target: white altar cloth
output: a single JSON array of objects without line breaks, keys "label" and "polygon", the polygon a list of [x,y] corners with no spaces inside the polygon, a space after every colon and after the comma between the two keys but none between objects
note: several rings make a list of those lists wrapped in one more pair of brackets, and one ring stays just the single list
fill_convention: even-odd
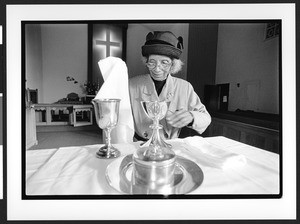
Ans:
[{"label": "white altar cloth", "polygon": [[[182,156],[191,160],[198,164],[204,173],[204,179],[202,184],[195,190],[188,194],[207,195],[216,195],[220,194],[231,195],[275,194],[276,195],[280,193],[280,178],[279,155],[220,136],[207,138],[197,137],[191,137],[183,139],[168,140],[174,147],[176,155]],[[108,184],[105,175],[106,167],[115,160],[109,159],[99,159],[94,156],[101,145],[88,145],[79,147],[62,147],[57,149],[35,150],[30,150],[26,151],[26,195],[111,195],[122,194]],[[236,166],[226,166],[226,168],[219,164],[225,164],[226,155],[222,163],[222,157],[213,160],[210,154],[210,150],[214,153],[228,154],[231,159],[237,158],[239,162]],[[121,156],[132,154],[136,149],[140,142],[136,142],[132,144],[114,144],[121,152]]]}]

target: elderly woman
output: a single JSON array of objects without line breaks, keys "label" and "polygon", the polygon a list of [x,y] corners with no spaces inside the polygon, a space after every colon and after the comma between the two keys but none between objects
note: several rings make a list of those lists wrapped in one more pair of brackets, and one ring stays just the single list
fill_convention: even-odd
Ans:
[{"label": "elderly woman", "polygon": [[146,41],[142,48],[143,61],[149,70],[149,74],[135,76],[129,80],[129,89],[135,127],[135,138],[138,140],[145,140],[151,137],[152,129],[148,128],[152,121],[146,115],[141,105],[140,101],[167,101],[169,106],[166,116],[160,123],[163,127],[164,136],[167,139],[177,138],[181,129],[186,126],[196,130],[199,134],[203,133],[210,123],[211,118],[205,107],[201,102],[190,83],[182,79],[171,76],[180,71],[183,64],[179,58],[182,52],[183,44],[182,36],[178,38],[171,32],[165,32],[155,31],[147,34]]}]

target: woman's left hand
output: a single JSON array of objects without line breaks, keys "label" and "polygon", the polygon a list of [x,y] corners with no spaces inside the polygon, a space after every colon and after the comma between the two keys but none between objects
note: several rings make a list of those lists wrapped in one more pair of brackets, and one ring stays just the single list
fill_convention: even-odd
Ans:
[{"label": "woman's left hand", "polygon": [[166,117],[166,121],[172,126],[177,128],[181,128],[186,126],[192,122],[193,120],[193,116],[189,111],[182,109],[178,110],[177,110],[173,113],[170,111],[167,112]]}]

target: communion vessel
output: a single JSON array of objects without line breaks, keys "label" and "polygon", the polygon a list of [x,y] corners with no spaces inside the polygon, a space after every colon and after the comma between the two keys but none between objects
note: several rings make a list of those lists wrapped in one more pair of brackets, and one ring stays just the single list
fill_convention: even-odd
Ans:
[{"label": "communion vessel", "polygon": [[131,194],[162,194],[166,195],[174,193],[174,188],[176,161],[176,156],[170,144],[166,143],[163,137],[160,133],[163,127],[159,124],[159,120],[164,118],[168,109],[166,101],[142,101],[141,104],[147,116],[154,121],[150,127],[153,131],[150,139],[134,152],[133,157],[133,168],[132,177]]},{"label": "communion vessel", "polygon": [[100,128],[104,130],[106,138],[105,141],[105,145],[99,149],[97,153],[96,154],[97,158],[103,159],[116,158],[120,156],[120,151],[111,144],[111,136],[110,134],[112,129],[117,125],[119,117],[119,113],[120,99],[112,99],[106,98],[108,99],[94,99],[93,98],[92,103],[94,107],[95,115],[97,124]]}]

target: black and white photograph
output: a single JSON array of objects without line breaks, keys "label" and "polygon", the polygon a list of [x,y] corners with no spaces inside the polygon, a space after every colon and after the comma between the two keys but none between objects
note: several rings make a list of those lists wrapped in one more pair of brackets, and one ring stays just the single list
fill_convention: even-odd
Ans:
[{"label": "black and white photograph", "polygon": [[77,24],[24,22],[24,53],[25,71],[26,129],[26,183],[25,196],[40,195],[159,195],[163,198],[186,195],[248,195],[280,196],[281,125],[280,94],[281,61],[280,46],[280,21],[269,21],[218,22],[214,21],[184,23],[133,23],[119,24],[87,23]]},{"label": "black and white photograph", "polygon": [[[295,105],[284,96],[290,95],[293,100],[295,71],[293,30],[291,24],[294,18],[293,4],[281,4],[282,13],[272,13],[266,16],[263,12],[267,9],[274,12],[279,9],[279,4],[264,5],[257,8],[253,5],[244,8],[239,5],[228,5],[228,10],[221,10],[227,5],[183,5],[130,5],[135,13],[128,13],[129,5],[72,5],[30,6],[10,5],[7,9],[7,45],[12,50],[7,53],[7,95],[11,96],[13,92],[21,97],[7,104],[7,137],[8,144],[12,150],[7,150],[8,178],[7,196],[8,200],[8,219],[54,219],[47,212],[50,208],[57,220],[142,219],[169,219],[170,210],[175,216],[170,219],[269,219],[286,219],[295,215],[294,210],[284,211],[288,203],[294,202],[295,185],[286,183],[294,183],[295,154]],[[168,12],[183,10],[191,12],[187,15],[175,16]],[[124,207],[135,209],[135,214],[128,213]],[[192,207],[178,214],[181,206]],[[113,10],[120,11],[118,16],[108,14]],[[157,14],[152,15],[148,9],[156,10]],[[74,207],[62,212],[64,206]],[[77,15],[82,10],[88,14]],[[254,14],[242,14],[245,10]],[[96,213],[99,208],[106,212]],[[116,209],[120,216],[114,217]],[[235,13],[229,15],[231,8]],[[68,7],[68,14],[63,13]],[[13,88],[19,85],[21,89]]]}]

